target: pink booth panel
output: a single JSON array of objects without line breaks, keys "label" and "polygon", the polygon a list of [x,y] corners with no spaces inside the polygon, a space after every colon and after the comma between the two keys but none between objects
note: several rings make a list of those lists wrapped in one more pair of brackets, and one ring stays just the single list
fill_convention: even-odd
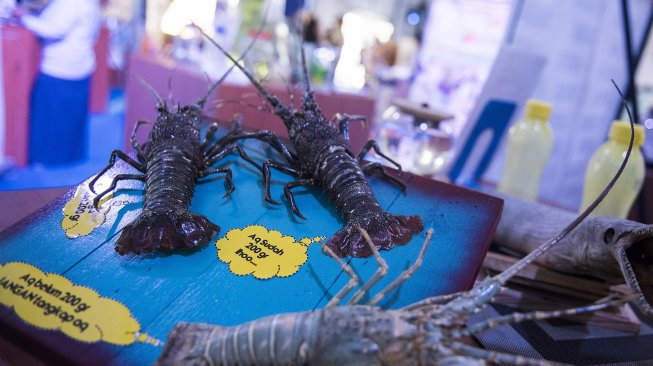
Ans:
[{"label": "pink booth panel", "polygon": [[[124,147],[127,152],[133,150],[130,139],[135,123],[140,120],[154,121],[156,116],[155,110],[156,98],[136,76],[140,77],[154,89],[163,98],[170,97],[169,105],[180,103],[182,105],[192,103],[206,94],[210,83],[205,75],[188,67],[175,65],[172,61],[153,56],[134,54],[130,61],[130,75],[126,83],[126,111]],[[255,130],[268,129],[282,137],[287,137],[287,132],[280,119],[268,112],[260,109],[268,107],[250,84],[240,85],[223,83],[209,99],[205,108],[208,114],[223,121],[232,120],[235,114],[241,114],[246,128]],[[338,113],[364,116],[370,121],[374,112],[374,99],[368,96],[317,91],[315,96],[327,119]],[[357,154],[368,139],[370,123],[352,122],[350,128],[352,150]],[[290,93],[284,85],[265,85],[268,89],[286,103],[291,103]],[[145,142],[152,125],[141,125],[136,136],[139,142]],[[302,91],[297,89],[294,93],[294,103],[298,105],[301,101]],[[216,108],[216,101],[221,105]]]},{"label": "pink booth panel", "polygon": [[5,112],[5,155],[13,158],[16,165],[23,166],[27,164],[28,158],[29,116],[29,103],[32,84],[38,68],[40,53],[36,37],[29,31],[19,26],[4,24],[1,29],[3,50],[2,55],[4,84]]},{"label": "pink booth panel", "polygon": [[[4,79],[5,115],[5,155],[13,158],[16,166],[24,166],[28,164],[29,118],[29,106],[31,90],[34,79],[39,67],[40,51],[38,40],[34,34],[22,27],[10,24],[0,25],[2,37],[2,70]],[[109,88],[108,51],[109,41],[109,32],[106,28],[102,28],[95,48],[97,68],[92,77],[91,88],[90,111],[98,113],[106,110]]]},{"label": "pink booth panel", "polygon": [[90,112],[93,113],[101,113],[106,112],[108,103],[109,95],[110,74],[109,65],[109,50],[110,32],[107,28],[103,27],[100,30],[95,46],[96,68],[91,80],[91,87]]}]

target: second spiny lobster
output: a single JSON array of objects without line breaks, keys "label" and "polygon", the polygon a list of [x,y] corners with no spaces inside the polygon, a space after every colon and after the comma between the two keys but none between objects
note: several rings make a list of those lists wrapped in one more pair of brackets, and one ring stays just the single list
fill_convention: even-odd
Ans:
[{"label": "second spiny lobster", "polygon": [[422,218],[416,215],[407,216],[391,214],[382,208],[375,197],[365,175],[378,172],[386,179],[398,185],[405,191],[405,184],[387,173],[380,163],[362,161],[365,154],[373,148],[378,155],[387,159],[400,169],[399,165],[383,154],[373,140],[368,141],[357,156],[350,150],[348,126],[350,121],[365,119],[361,116],[336,115],[336,124],[330,122],[323,114],[318,105],[310,85],[303,46],[301,50],[305,89],[300,110],[294,110],[282,102],[258,82],[250,71],[245,68],[216,42],[204,33],[207,38],[241,70],[271,106],[275,114],[282,119],[294,148],[293,152],[271,131],[243,132],[232,136],[233,140],[253,138],[265,141],[282,155],[287,162],[271,160],[264,162],[262,168],[266,201],[273,204],[280,204],[270,196],[271,168],[293,175],[298,179],[284,185],[284,194],[296,216],[305,218],[297,208],[291,189],[300,186],[318,186],[325,192],[347,224],[327,241],[327,245],[339,256],[369,257],[372,252],[357,227],[364,228],[378,248],[388,250],[395,246],[408,243],[414,235],[422,231],[424,226]]}]

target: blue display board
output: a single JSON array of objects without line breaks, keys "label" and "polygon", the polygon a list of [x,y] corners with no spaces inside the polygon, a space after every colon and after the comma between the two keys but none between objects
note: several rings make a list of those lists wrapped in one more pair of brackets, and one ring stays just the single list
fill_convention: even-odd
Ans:
[{"label": "blue display board", "polygon": [[[77,196],[80,201],[72,202],[81,214],[89,198],[79,196],[87,189],[84,185],[72,190],[0,235],[0,293],[4,298],[0,307],[0,322],[25,344],[38,350],[52,360],[70,363],[125,365],[150,364],[156,360],[163,348],[151,344],[151,337],[165,342],[167,334],[177,321],[204,322],[230,326],[275,313],[303,311],[322,307],[349,280],[334,260],[323,254],[319,243],[299,244],[302,239],[328,238],[343,226],[343,222],[319,189],[296,190],[296,203],[308,220],[295,217],[283,197],[282,183],[293,179],[279,172],[273,172],[272,197],[285,203],[281,207],[264,203],[260,173],[234,156],[221,163],[232,168],[236,190],[226,199],[224,179],[217,177],[198,185],[190,211],[205,215],[222,229],[207,246],[192,253],[119,256],[113,248],[121,229],[139,214],[142,199],[141,184],[127,182],[101,207],[109,209],[103,222],[87,235],[69,238],[61,224],[75,215],[66,204]],[[405,173],[392,173],[408,185],[406,196],[397,187],[379,178],[370,178],[372,187],[381,204],[391,213],[408,215],[420,214],[427,229],[433,229],[434,233],[422,267],[409,281],[388,295],[380,306],[396,308],[430,296],[460,291],[470,288],[480,267],[499,219],[502,207],[502,200],[462,188]],[[253,274],[239,275],[232,273],[230,265],[219,259],[215,243],[233,229],[243,229],[256,224],[297,240],[293,245],[306,245],[306,260],[290,275],[260,279]],[[67,317],[56,312],[46,315],[45,300],[34,298],[29,305],[6,306],[21,295],[8,292],[9,283],[1,269],[18,268],[14,282],[22,283],[23,289],[33,289],[40,279],[43,290],[58,288],[56,296],[49,300],[52,305],[67,302],[79,307]],[[375,293],[415,261],[425,237],[424,231],[406,245],[380,252],[390,267],[388,275],[371,290]],[[378,266],[373,258],[350,259],[350,264],[363,280],[370,278]],[[94,339],[77,340],[69,334],[81,333],[83,313],[96,311],[84,332],[100,334]],[[110,335],[123,325],[139,341],[122,344]],[[247,142],[246,150],[260,162],[267,156],[265,148],[255,142]],[[101,184],[107,185],[113,175],[134,169],[119,162]],[[67,287],[76,297],[64,299]],[[63,225],[74,232],[69,222]]]}]

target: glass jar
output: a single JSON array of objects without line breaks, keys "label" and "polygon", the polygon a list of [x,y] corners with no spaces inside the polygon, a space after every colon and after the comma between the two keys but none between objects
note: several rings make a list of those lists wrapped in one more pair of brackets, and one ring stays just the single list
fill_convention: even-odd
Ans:
[{"label": "glass jar", "polygon": [[413,135],[413,118],[411,115],[401,112],[397,106],[392,105],[385,110],[376,128],[376,140],[382,152],[400,164],[406,170],[411,163],[411,159],[407,159],[407,153],[405,150],[410,147],[407,142],[412,141]]},{"label": "glass jar", "polygon": [[452,135],[444,130],[439,129],[433,121],[416,120],[414,122],[413,144],[415,150],[413,154],[413,163],[411,171],[418,174],[430,176],[441,172],[448,160],[449,153],[452,146]]},{"label": "glass jar", "polygon": [[[449,115],[438,113],[434,119],[423,118],[432,114],[425,113],[427,106],[408,105],[405,101],[399,102],[395,101],[393,105],[386,109],[376,128],[376,140],[382,152],[402,166],[403,170],[422,175],[431,176],[440,172],[445,167],[452,145],[452,133],[439,128],[439,121]],[[406,110],[415,111],[415,113],[406,112]]]}]

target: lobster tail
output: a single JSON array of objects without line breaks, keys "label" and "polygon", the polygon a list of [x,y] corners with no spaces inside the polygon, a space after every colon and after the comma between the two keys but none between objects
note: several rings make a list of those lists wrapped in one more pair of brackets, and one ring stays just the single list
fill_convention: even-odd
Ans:
[{"label": "lobster tail", "polygon": [[309,365],[317,342],[317,334],[323,315],[319,312],[281,314],[260,318],[236,327],[223,327],[197,323],[177,323],[168,336],[164,352],[155,365],[269,365]]},{"label": "lobster tail", "polygon": [[195,249],[208,242],[214,234],[219,233],[220,228],[211,222],[203,215],[186,212],[176,215],[157,212],[145,212],[136,220],[124,228],[116,244],[115,250],[122,255],[130,253],[136,254],[147,253],[154,251],[170,252],[176,250],[184,250]]},{"label": "lobster tail", "polygon": [[423,230],[424,224],[421,218],[416,215],[408,216],[385,213],[380,215],[362,220],[358,225],[350,223],[333,235],[326,244],[334,253],[340,257],[352,256],[355,257],[367,257],[373,254],[367,242],[360,232],[357,226],[367,231],[372,241],[379,250],[390,250],[396,245],[403,245],[408,243],[412,239],[413,235],[417,234]]},{"label": "lobster tail", "polygon": [[424,226],[422,219],[418,216],[407,216],[390,214],[382,208],[374,196],[368,182],[357,161],[343,149],[331,152],[320,165],[319,176],[326,193],[347,222],[347,226],[340,230],[326,243],[337,256],[369,257],[372,252],[367,242],[362,236],[357,228],[362,228],[369,234],[372,241],[379,249],[388,250],[397,245],[405,245],[411,240],[413,235],[422,231]]}]

